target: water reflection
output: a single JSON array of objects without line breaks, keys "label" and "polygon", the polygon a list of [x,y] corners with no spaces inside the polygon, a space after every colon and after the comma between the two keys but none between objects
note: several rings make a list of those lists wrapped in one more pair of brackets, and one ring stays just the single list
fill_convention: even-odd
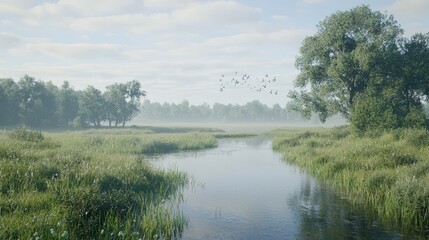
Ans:
[{"label": "water reflection", "polygon": [[356,206],[352,207],[345,199],[326,187],[310,178],[306,178],[301,185],[301,189],[288,199],[288,204],[296,216],[299,220],[299,230],[297,239],[390,239],[402,239],[399,234],[390,232],[386,229],[381,228],[376,218],[364,214],[362,209]]},{"label": "water reflection", "polygon": [[200,152],[192,152],[170,154],[155,158],[152,163],[163,168],[174,168],[189,173],[198,182],[204,183],[203,187],[189,188],[184,191],[184,201],[180,208],[188,219],[189,224],[183,233],[183,239],[375,239],[394,239],[400,237],[383,228],[374,220],[363,215],[360,210],[353,208],[334,192],[328,189],[295,167],[288,164],[282,159],[281,155],[272,151],[270,139],[261,138],[244,139],[229,139],[221,141],[218,148]]}]

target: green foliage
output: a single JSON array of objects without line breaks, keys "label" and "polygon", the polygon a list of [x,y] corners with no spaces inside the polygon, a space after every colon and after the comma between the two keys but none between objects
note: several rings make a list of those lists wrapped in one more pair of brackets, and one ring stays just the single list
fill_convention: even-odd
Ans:
[{"label": "green foliage", "polygon": [[190,150],[196,150],[216,147],[217,143],[216,139],[212,136],[205,134],[187,133],[189,134],[177,135],[168,135],[164,136],[160,135],[153,135],[144,139],[143,144],[142,142],[140,153],[147,154],[158,154],[163,153],[174,152],[179,150],[183,151]]},{"label": "green foliage", "polygon": [[[176,134],[158,134],[148,133],[147,129],[111,130],[94,130],[81,132],[43,133],[44,138],[40,140],[21,136],[27,136],[30,130],[26,129],[24,134],[17,134],[18,138],[10,137],[11,133],[0,133],[0,239],[33,239],[37,237],[44,239],[110,239],[121,238],[128,239],[165,238],[170,239],[178,236],[184,227],[186,220],[174,207],[176,194],[189,182],[185,173],[152,169],[147,162],[141,159],[140,151],[148,138],[150,141],[181,142],[180,149],[203,148],[208,143],[216,143],[215,139],[209,135],[192,133]],[[166,199],[170,200],[172,205],[165,204]]]},{"label": "green foliage", "polygon": [[178,145],[173,143],[163,142],[155,141],[153,141],[149,143],[144,145],[141,150],[141,153],[145,154],[164,153],[173,152],[178,150]]},{"label": "green foliage", "polygon": [[79,96],[79,113],[80,121],[86,122],[86,123],[91,125],[100,127],[102,122],[106,117],[106,101],[102,95],[102,92],[92,86],[88,86]]},{"label": "green foliage", "polygon": [[356,99],[352,111],[352,115],[350,119],[350,123],[357,132],[362,133],[370,131],[374,132],[394,129],[399,128],[426,128],[427,118],[420,104],[416,106],[414,106],[409,110],[404,109],[404,106],[397,102],[395,102],[395,99],[391,100],[386,100],[386,98],[381,96],[369,96],[366,94],[361,94]]},{"label": "green foliage", "polygon": [[[79,104],[78,99],[78,92],[74,91],[70,86],[67,81],[63,83],[61,89],[57,93],[57,109],[58,121],[61,126],[71,126],[76,125],[77,127],[84,126],[84,123],[80,122],[81,117],[78,117]],[[77,120],[73,123],[74,118]]]},{"label": "green foliage", "polygon": [[134,80],[125,84],[120,83],[116,83],[112,85],[107,86],[107,89],[104,95],[106,102],[107,121],[109,122],[109,126],[111,126],[112,122],[115,122],[115,126],[121,125],[125,127],[125,123],[129,121],[138,114],[140,106],[140,98],[146,95],[146,92],[141,90],[141,86],[138,81]]},{"label": "green foliage", "polygon": [[295,110],[300,111],[304,117],[308,117],[314,112],[319,113],[319,117],[323,122],[328,117],[338,113],[348,118],[350,114],[350,108],[353,104],[354,97],[365,90],[373,76],[385,75],[383,57],[389,54],[390,47],[395,45],[402,33],[400,27],[392,17],[370,9],[366,6],[358,6],[348,11],[336,12],[318,24],[319,31],[313,36],[307,37],[303,42],[296,65],[301,72],[295,82],[295,86],[302,90],[290,92],[290,96],[296,104],[291,106]]},{"label": "green foliage", "polygon": [[403,31],[393,17],[376,11],[372,11],[368,6],[359,6],[347,11],[337,12],[328,17],[318,25],[319,30],[316,34],[305,39],[300,50],[300,55],[297,59],[296,66],[301,72],[295,81],[295,86],[299,89],[290,92],[289,96],[293,101],[289,108],[299,111],[303,117],[309,118],[316,112],[323,123],[327,117],[339,113],[347,118],[358,132],[362,133],[368,131],[380,131],[397,128],[419,128],[426,127],[427,120],[421,105],[422,100],[429,95],[429,34],[417,34],[408,39],[403,37]]},{"label": "green foliage", "polygon": [[403,121],[403,127],[410,128],[425,128],[427,125],[427,118],[423,110],[423,109],[416,107],[412,107],[410,111],[408,112]]},{"label": "green foliage", "polygon": [[13,139],[24,141],[35,142],[39,142],[44,140],[45,139],[41,131],[37,131],[30,128],[27,128],[24,127],[16,129],[9,133],[9,137]]},{"label": "green foliage", "polygon": [[390,129],[394,129],[400,126],[400,121],[397,116],[394,112],[394,107],[390,104],[387,103],[378,97],[370,97],[363,95],[359,95],[356,100],[354,104],[350,121],[353,127],[357,132],[362,133],[369,131],[385,130]]},{"label": "green foliage", "polygon": [[80,239],[97,236],[108,218],[113,216],[120,219],[125,219],[131,210],[140,206],[137,198],[134,192],[125,190],[119,190],[113,189],[108,192],[86,191],[85,192],[77,191],[73,193],[69,193],[64,196],[62,200],[67,210],[66,220],[70,227],[70,233],[76,238]]},{"label": "green foliage", "polygon": [[273,142],[273,148],[283,153],[286,160],[298,165],[330,186],[337,188],[353,201],[361,202],[377,213],[384,223],[399,225],[405,234],[417,235],[424,237],[428,230],[429,222],[429,173],[429,160],[427,156],[429,149],[429,132],[424,129],[398,129],[381,132],[376,135],[366,133],[357,135],[349,128],[322,129],[309,131],[290,132],[286,131],[278,136]]},{"label": "green foliage", "polygon": [[140,97],[145,96],[146,92],[141,89],[141,84],[136,80],[123,84],[116,83],[108,87],[104,94],[99,90],[89,85],[84,91],[76,91],[66,82],[59,88],[50,82],[37,81],[34,77],[26,75],[16,83],[11,79],[0,79],[0,122],[0,126],[22,124],[33,127],[42,128],[50,128],[58,126],[65,127],[79,127],[79,128],[91,126],[101,127],[103,123],[115,121],[115,127],[119,124],[123,126],[138,114],[140,106]]},{"label": "green foliage", "polygon": [[19,88],[17,84],[11,79],[0,79],[0,112],[2,113],[0,116],[0,125],[11,125],[16,124],[19,120],[19,113],[18,108],[19,110],[20,99]]},{"label": "green foliage", "polygon": [[26,75],[18,82],[19,91],[18,89],[20,105],[18,111],[23,123],[26,125],[36,127],[45,127],[57,124],[56,123],[55,110],[56,112],[56,101],[54,92],[57,91],[56,87],[51,84],[53,83],[44,83],[40,81],[36,81],[34,77]]}]

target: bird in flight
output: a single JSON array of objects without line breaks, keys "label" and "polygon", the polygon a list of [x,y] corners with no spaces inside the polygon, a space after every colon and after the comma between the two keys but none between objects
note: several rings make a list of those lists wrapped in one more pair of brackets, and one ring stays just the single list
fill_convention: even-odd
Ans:
[{"label": "bird in flight", "polygon": [[219,82],[221,86],[219,91],[222,92],[227,88],[230,87],[244,86],[248,88],[252,91],[262,92],[264,89],[268,91],[269,89],[269,93],[277,95],[278,91],[274,85],[277,80],[277,76],[270,76],[267,72],[263,75],[258,77],[256,76],[251,79],[250,74],[246,73],[241,74],[238,70],[231,73],[232,77],[228,77],[228,74],[222,73]]}]

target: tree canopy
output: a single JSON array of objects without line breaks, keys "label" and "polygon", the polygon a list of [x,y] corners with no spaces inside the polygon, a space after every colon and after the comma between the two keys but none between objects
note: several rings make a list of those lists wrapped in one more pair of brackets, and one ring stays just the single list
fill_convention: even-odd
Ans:
[{"label": "tree canopy", "polygon": [[373,11],[367,6],[359,6],[347,11],[339,11],[326,18],[318,26],[318,32],[314,35],[305,38],[300,49],[300,54],[296,60],[296,67],[301,71],[295,81],[295,90],[290,92],[289,96],[294,102],[291,108],[298,111],[305,117],[309,117],[313,113],[317,113],[322,122],[329,117],[339,113],[351,121],[356,126],[361,124],[364,131],[367,125],[356,122],[365,119],[356,115],[377,116],[390,115],[392,124],[381,128],[391,128],[407,126],[407,115],[424,116],[415,112],[423,112],[421,101],[428,95],[429,81],[429,41],[428,34],[417,34],[408,39],[403,36],[403,31],[392,15],[383,14],[377,11]]},{"label": "tree canopy", "polygon": [[33,127],[66,127],[73,126],[77,127],[94,126],[99,127],[106,122],[110,123],[114,121],[116,126],[120,125],[123,126],[139,113],[140,109],[140,98],[147,93],[141,89],[141,84],[135,80],[125,83],[116,83],[107,87],[104,93],[100,90],[89,85],[84,91],[75,91],[67,81],[59,88],[50,82],[46,83],[26,75],[16,82],[12,79],[0,79],[0,126],[22,124]]}]

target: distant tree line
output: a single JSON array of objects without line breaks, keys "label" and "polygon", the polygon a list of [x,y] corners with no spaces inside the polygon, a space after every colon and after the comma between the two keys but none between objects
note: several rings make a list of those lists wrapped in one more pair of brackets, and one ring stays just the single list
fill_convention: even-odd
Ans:
[{"label": "distant tree line", "polygon": [[[224,104],[216,103],[211,106],[205,103],[200,105],[190,105],[188,101],[184,99],[180,104],[170,103],[166,103],[152,102],[148,100],[145,100],[142,106],[141,113],[137,118],[143,120],[168,121],[194,121],[235,122],[271,122],[275,121],[288,122],[301,122],[304,120],[297,111],[288,110],[286,106],[282,108],[279,104],[275,104],[271,107],[256,100],[243,105],[233,104]],[[310,122],[319,123],[318,119],[314,119]]]},{"label": "distant tree line", "polygon": [[117,83],[108,86],[104,92],[97,89],[92,86],[88,86],[85,90],[81,91],[74,90],[68,82],[64,82],[61,87],[57,87],[51,82],[44,82],[26,75],[17,82],[9,78],[0,79],[0,126],[16,125],[23,124],[32,127],[87,127],[92,126],[99,127],[103,124],[111,126],[123,126],[139,113],[140,107],[140,98],[146,94],[141,88],[141,84],[135,80],[125,83]]}]

